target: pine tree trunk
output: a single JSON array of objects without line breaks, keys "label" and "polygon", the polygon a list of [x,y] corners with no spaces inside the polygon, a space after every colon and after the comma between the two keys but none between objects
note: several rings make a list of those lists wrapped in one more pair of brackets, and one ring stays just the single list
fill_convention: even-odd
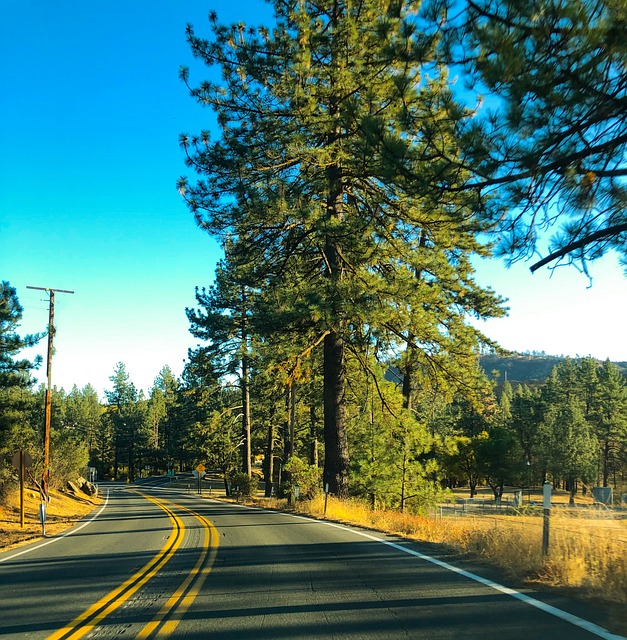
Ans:
[{"label": "pine tree trunk", "polygon": [[[324,483],[329,485],[329,492],[339,497],[348,497],[348,449],[345,419],[345,376],[344,343],[338,330],[343,324],[339,286],[343,278],[343,270],[337,238],[330,233],[325,240],[326,276],[329,280],[328,287],[331,314],[329,332],[324,339],[323,385],[325,459],[323,475]],[[338,79],[342,62],[342,41],[334,39],[331,45],[332,68],[330,83],[329,116],[332,123],[327,139],[327,145],[330,150],[340,143],[342,135],[339,106],[343,97]],[[341,165],[337,160],[326,167],[327,190],[326,215],[331,228],[341,223],[344,215],[343,207],[345,192]],[[332,31],[338,26],[344,7],[335,0],[331,13],[330,21]]]},{"label": "pine tree trunk", "polygon": [[310,436],[311,440],[310,449],[310,455],[309,464],[317,467],[319,462],[318,449],[318,445],[317,432],[316,428],[317,422],[315,408],[314,404],[310,404]]},{"label": "pine tree trunk", "polygon": [[348,497],[348,448],[347,444],[344,406],[345,396],[344,345],[340,336],[336,332],[332,332],[325,337],[324,344],[324,362],[323,366],[324,376],[323,396],[324,408],[324,436],[325,448],[324,483],[328,483],[330,493],[342,497]]},{"label": "pine tree trunk", "polygon": [[405,512],[405,499],[406,487],[407,463],[407,453],[405,449],[403,450],[402,467],[401,485],[400,506],[400,512],[403,513]]},{"label": "pine tree trunk", "polygon": [[248,360],[247,356],[243,356],[241,365],[242,371],[241,389],[242,391],[242,435],[244,442],[242,449],[242,472],[251,477],[252,473],[251,458],[251,443],[250,420],[250,395],[248,375]]},{"label": "pine tree trunk", "polygon": [[275,413],[274,408],[274,403],[272,403],[268,423],[266,442],[266,449],[265,458],[263,466],[265,487],[264,496],[268,498],[272,496],[272,491],[274,471],[274,417]]},{"label": "pine tree trunk", "polygon": [[[285,397],[286,407],[286,419],[284,436],[283,459],[285,465],[294,454],[295,418],[295,392],[294,385],[290,384],[287,388],[286,399]],[[291,478],[291,473],[283,468],[281,475],[281,483],[288,483]]]},{"label": "pine tree trunk", "polygon": [[116,481],[118,479],[119,461],[119,442],[118,425],[113,425],[116,430],[114,441],[114,456],[113,473],[113,477]]},{"label": "pine tree trunk", "polygon": [[413,382],[413,376],[412,349],[408,344],[407,349],[408,353],[406,355],[407,359],[405,363],[403,374],[402,392],[403,400],[403,407],[411,411],[412,409],[412,396],[411,394]]},{"label": "pine tree trunk", "polygon": [[250,404],[249,373],[249,364],[248,360],[249,350],[249,339],[246,316],[247,312],[247,302],[246,289],[242,285],[241,294],[242,305],[241,318],[241,380],[242,402],[242,433],[244,444],[242,451],[242,472],[246,474],[249,478],[252,477],[251,450]]}]

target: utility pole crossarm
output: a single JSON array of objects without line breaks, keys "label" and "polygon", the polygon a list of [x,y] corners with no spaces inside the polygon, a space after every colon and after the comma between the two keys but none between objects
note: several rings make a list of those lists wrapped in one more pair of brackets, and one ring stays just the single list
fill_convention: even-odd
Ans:
[{"label": "utility pole crossarm", "polygon": [[39,287],[31,286],[26,286],[26,288],[36,290],[40,290],[50,292],[55,292],[72,294],[76,293],[73,291],[54,288]]}]

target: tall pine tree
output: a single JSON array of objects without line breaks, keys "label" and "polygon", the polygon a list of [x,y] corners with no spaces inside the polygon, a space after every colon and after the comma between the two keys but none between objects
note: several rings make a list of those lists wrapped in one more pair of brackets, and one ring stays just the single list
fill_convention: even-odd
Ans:
[{"label": "tall pine tree", "polygon": [[[203,176],[195,185],[182,178],[178,185],[202,228],[236,244],[261,286],[280,288],[286,269],[302,273],[306,288],[293,310],[322,342],[325,461],[324,479],[334,494],[347,495],[349,461],[346,428],[346,353],[358,327],[383,321],[408,289],[390,284],[390,271],[400,273],[422,238],[439,266],[448,260],[443,253],[458,245],[459,255],[478,250],[468,240],[482,229],[471,218],[478,204],[472,191],[450,190],[468,180],[468,172],[449,159],[464,156],[459,144],[460,123],[472,115],[453,101],[445,73],[435,56],[435,25],[420,20],[415,2],[367,0],[275,1],[276,24],[273,30],[221,25],[211,16],[212,40],[203,39],[189,26],[188,37],[194,54],[209,65],[219,66],[223,81],[191,86],[187,69],[181,74],[195,100],[215,110],[221,136],[213,143],[208,132],[181,138],[189,166]],[[453,295],[453,300],[438,302],[489,315],[497,307],[494,299],[486,306]],[[440,266],[428,279],[432,287],[456,288],[452,280],[443,279]],[[468,331],[453,329],[468,342],[477,338]],[[431,337],[427,331],[414,346],[428,345]],[[415,270],[404,268],[405,275],[415,282]],[[449,325],[463,321],[464,310]],[[430,299],[412,305],[428,307]],[[403,339],[411,338],[402,326]],[[433,325],[448,323],[444,317]]]}]

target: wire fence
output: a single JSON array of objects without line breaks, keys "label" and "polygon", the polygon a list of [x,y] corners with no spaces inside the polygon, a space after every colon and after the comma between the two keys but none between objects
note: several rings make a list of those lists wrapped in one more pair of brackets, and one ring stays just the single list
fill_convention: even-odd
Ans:
[{"label": "wire fence", "polygon": [[[627,509],[623,507],[610,507],[603,505],[578,505],[554,504],[550,511],[551,525],[552,531],[581,536],[584,531],[587,537],[606,541],[609,535],[615,542],[627,544]],[[491,522],[494,527],[501,525],[528,528],[539,528],[543,527],[544,511],[542,505],[531,503],[521,505],[519,499],[508,497],[498,501],[483,498],[467,499],[459,499],[439,504],[433,515],[437,518],[466,518],[482,520],[484,523]]]}]

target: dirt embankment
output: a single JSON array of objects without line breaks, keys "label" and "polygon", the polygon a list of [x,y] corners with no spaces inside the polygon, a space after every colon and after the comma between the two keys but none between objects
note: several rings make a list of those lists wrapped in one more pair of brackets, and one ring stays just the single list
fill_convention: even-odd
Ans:
[{"label": "dirt embankment", "polygon": [[[42,537],[42,528],[39,515],[40,503],[39,492],[27,487],[24,492],[24,528],[20,522],[20,499],[18,490],[11,491],[6,500],[0,504],[0,552],[37,539]],[[77,494],[52,490],[50,494],[51,498],[46,510],[46,536],[56,535],[79,521],[102,502],[98,496],[88,496],[81,492]]]}]

